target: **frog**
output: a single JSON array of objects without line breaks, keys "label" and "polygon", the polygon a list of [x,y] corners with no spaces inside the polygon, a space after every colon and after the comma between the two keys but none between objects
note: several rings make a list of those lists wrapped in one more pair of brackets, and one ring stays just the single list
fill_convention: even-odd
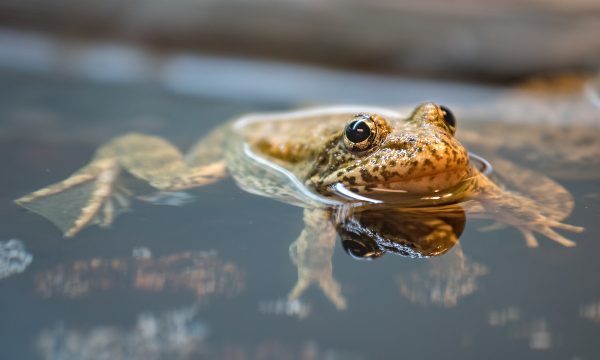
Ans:
[{"label": "frog", "polygon": [[565,247],[575,246],[575,242],[560,234],[557,230],[578,233],[584,228],[563,222],[573,209],[574,203],[570,193],[555,181],[506,161],[495,163],[511,174],[513,188],[509,189],[489,171],[490,166],[485,160],[469,153],[456,136],[457,122],[449,108],[430,102],[419,104],[407,117],[394,109],[364,106],[325,107],[264,114],[248,114],[206,133],[185,155],[175,145],[157,136],[135,133],[120,135],[99,148],[90,162],[65,180],[33,192],[15,202],[51,220],[70,238],[92,223],[107,228],[121,211],[128,208],[135,193],[122,179],[127,174],[161,192],[181,191],[209,185],[231,176],[244,191],[303,207],[304,229],[290,247],[290,256],[298,271],[298,280],[288,295],[288,299],[298,299],[311,284],[317,284],[338,310],[348,307],[340,285],[333,276],[332,258],[337,234],[347,221],[367,209],[375,208],[383,214],[393,212],[413,219],[412,223],[427,228],[418,241],[429,244],[426,252],[418,242],[401,239],[388,242],[395,251],[413,257],[442,256],[451,247],[435,245],[439,243],[456,243],[458,237],[451,231],[448,222],[433,214],[455,213],[457,206],[471,217],[492,219],[503,225],[513,226],[522,233],[528,246],[538,247],[537,235],[541,235]]}]

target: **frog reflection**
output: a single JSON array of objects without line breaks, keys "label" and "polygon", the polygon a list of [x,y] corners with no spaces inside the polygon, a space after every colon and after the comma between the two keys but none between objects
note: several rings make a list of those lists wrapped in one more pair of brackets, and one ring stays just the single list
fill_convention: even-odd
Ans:
[{"label": "frog reflection", "polygon": [[412,301],[421,303],[430,302],[445,306],[455,305],[459,298],[475,291],[476,287],[475,280],[486,272],[483,266],[469,261],[463,254],[458,241],[464,229],[466,220],[464,209],[458,206],[442,206],[433,208],[407,209],[390,208],[386,205],[353,207],[348,216],[340,221],[334,229],[330,220],[317,216],[323,214],[305,210],[305,222],[311,223],[312,233],[304,233],[290,246],[290,255],[298,270],[298,282],[289,295],[290,299],[296,299],[312,283],[316,283],[338,309],[345,309],[346,301],[337,282],[333,277],[331,260],[334,248],[335,230],[339,236],[343,248],[352,258],[364,260],[376,259],[387,253],[414,258],[429,258],[428,271],[424,273],[414,272],[398,277],[401,292]]},{"label": "frog reflection", "polygon": [[465,227],[466,217],[463,209],[457,206],[451,206],[416,209],[403,209],[391,208],[385,204],[377,206],[364,206],[353,211],[352,215],[339,224],[337,228],[343,246],[347,253],[355,258],[364,259],[371,259],[379,257],[386,253],[393,253],[403,256],[415,258],[438,256],[446,253],[456,244]]},{"label": "frog reflection", "polygon": [[98,291],[121,290],[136,289],[140,291],[153,293],[165,291],[188,291],[193,293],[198,300],[215,295],[233,296],[241,292],[245,285],[245,275],[235,264],[221,260],[212,252],[196,252],[188,251],[152,258],[147,251],[134,251],[134,256],[127,258],[95,258],[75,261],[69,264],[60,264],[48,270],[35,274],[35,287],[37,292],[44,297],[51,297],[55,296],[71,298],[80,298]]},{"label": "frog reflection", "polygon": [[[442,267],[434,263],[431,269],[437,269],[441,276],[433,275],[438,279],[448,278],[460,283],[461,276],[470,276],[465,270],[464,259],[458,245],[458,239],[464,228],[466,218],[463,210],[459,207],[450,206],[407,211],[392,209],[382,205],[357,207],[350,210],[349,215],[334,228],[332,220],[319,211],[305,211],[305,221],[311,225],[301,235],[290,247],[290,256],[298,271],[298,281],[289,294],[288,300],[297,300],[310,284],[317,284],[332,303],[339,309],[345,309],[347,305],[339,284],[334,278],[332,259],[337,233],[346,252],[356,259],[373,259],[389,253],[416,258],[434,257],[445,254],[448,266]],[[178,291],[191,291],[200,299],[214,295],[232,296],[243,290],[245,282],[243,273],[233,263],[222,261],[212,252],[184,252],[153,258],[146,248],[134,250],[134,256],[127,258],[97,258],[75,261],[69,264],[61,264],[35,275],[36,292],[45,297],[55,297],[80,298],[98,291],[122,290],[131,288],[145,292]],[[414,285],[421,288],[428,283],[426,278]],[[453,246],[458,250],[447,254]]]},{"label": "frog reflection", "polygon": [[397,275],[396,281],[401,293],[413,303],[432,304],[445,307],[455,306],[459,299],[476,291],[476,279],[488,272],[483,265],[473,262],[464,255],[458,240],[465,228],[466,217],[463,209],[457,206],[449,206],[425,209],[414,209],[410,211],[384,208],[376,210],[371,208],[356,214],[338,228],[343,246],[347,253],[356,258],[363,259],[373,259],[388,253],[414,258],[428,258],[426,267]]}]

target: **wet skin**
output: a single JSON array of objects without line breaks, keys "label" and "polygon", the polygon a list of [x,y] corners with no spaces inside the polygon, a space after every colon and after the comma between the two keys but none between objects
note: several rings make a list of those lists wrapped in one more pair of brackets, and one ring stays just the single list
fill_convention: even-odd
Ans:
[{"label": "wet skin", "polygon": [[[362,206],[376,206],[381,211],[411,214],[412,225],[428,229],[420,238],[433,245],[437,241],[454,244],[458,240],[447,221],[432,214],[455,212],[458,206],[471,217],[494,219],[500,224],[514,226],[523,234],[529,246],[538,246],[535,234],[541,234],[565,246],[574,246],[574,242],[557,233],[555,228],[578,232],[583,229],[562,223],[572,210],[573,201],[569,193],[559,184],[537,173],[498,159],[495,166],[510,174],[515,191],[509,190],[483,173],[472,162],[467,151],[455,137],[456,123],[448,110],[432,103],[426,103],[417,107],[408,118],[392,110],[376,108],[326,108],[275,114],[250,115],[216,129],[203,138],[184,156],[176,147],[159,137],[140,134],[128,134],[116,138],[100,148],[90,163],[67,179],[17,199],[17,203],[50,219],[71,237],[90,224],[109,226],[120,209],[127,208],[135,191],[124,185],[121,174],[125,172],[161,191],[171,192],[207,185],[231,175],[244,190],[304,207],[305,228],[290,248],[290,254],[298,269],[298,281],[289,296],[296,299],[311,283],[317,283],[332,302],[340,309],[347,307],[340,286],[333,277],[331,261],[338,227]],[[422,255],[429,256],[444,254],[445,249]],[[402,245],[411,249],[411,240]]]}]

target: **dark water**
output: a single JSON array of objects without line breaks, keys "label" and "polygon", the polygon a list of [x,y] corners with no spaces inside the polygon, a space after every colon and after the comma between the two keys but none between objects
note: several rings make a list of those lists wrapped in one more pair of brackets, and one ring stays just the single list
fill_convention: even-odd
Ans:
[{"label": "dark water", "polygon": [[[18,238],[33,259],[23,271],[0,279],[0,359],[97,359],[154,358],[261,359],[376,359],[421,358],[504,359],[508,358],[597,359],[600,355],[600,265],[596,255],[600,250],[598,180],[571,180],[562,182],[574,195],[577,207],[567,222],[587,228],[582,234],[567,234],[578,246],[566,249],[539,235],[540,248],[528,249],[516,229],[479,232],[486,222],[468,220],[460,242],[473,276],[456,281],[449,302],[436,301],[437,283],[428,279],[429,261],[388,255],[371,262],[353,260],[336,244],[332,268],[347,300],[347,310],[338,311],[314,285],[296,303],[284,302],[297,277],[287,250],[303,228],[302,209],[243,192],[230,180],[188,192],[196,200],[183,206],[160,206],[137,200],[131,212],[119,216],[109,230],[90,226],[73,239],[65,239],[51,223],[14,205],[11,201],[29,192],[62,179],[86,163],[96,147],[117,134],[134,130],[158,134],[185,148],[210,127],[226,119],[251,111],[284,107],[263,104],[233,103],[174,96],[151,88],[99,86],[70,80],[4,74],[0,91],[0,187],[0,242]],[[401,286],[406,278],[414,279],[408,292]]]}]

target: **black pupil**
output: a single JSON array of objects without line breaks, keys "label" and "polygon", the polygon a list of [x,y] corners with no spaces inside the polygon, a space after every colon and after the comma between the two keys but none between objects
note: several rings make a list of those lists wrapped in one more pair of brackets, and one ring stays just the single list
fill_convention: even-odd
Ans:
[{"label": "black pupil", "polygon": [[452,127],[456,127],[456,121],[454,116],[450,110],[447,107],[441,106],[440,107],[444,115],[444,119],[447,124]]},{"label": "black pupil", "polygon": [[346,131],[346,136],[348,140],[354,143],[359,143],[369,138],[371,131],[369,127],[365,121],[361,120],[357,120],[352,122],[347,126]]}]

